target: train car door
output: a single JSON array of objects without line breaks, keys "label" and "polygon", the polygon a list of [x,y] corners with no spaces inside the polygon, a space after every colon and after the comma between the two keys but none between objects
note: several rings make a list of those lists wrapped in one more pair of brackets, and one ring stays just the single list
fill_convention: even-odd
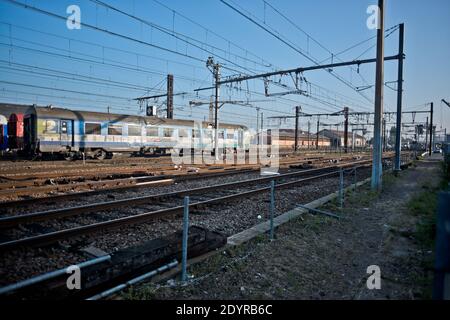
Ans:
[{"label": "train car door", "polygon": [[238,148],[243,148],[244,140],[244,134],[242,129],[239,129],[238,132]]},{"label": "train car door", "polygon": [[74,146],[73,129],[73,120],[61,120],[60,125],[60,142],[62,146]]},{"label": "train car door", "polygon": [[32,115],[27,115],[24,119],[24,148],[27,153],[31,153],[34,152],[36,137],[35,138],[36,133],[35,124],[35,116],[31,114]]}]

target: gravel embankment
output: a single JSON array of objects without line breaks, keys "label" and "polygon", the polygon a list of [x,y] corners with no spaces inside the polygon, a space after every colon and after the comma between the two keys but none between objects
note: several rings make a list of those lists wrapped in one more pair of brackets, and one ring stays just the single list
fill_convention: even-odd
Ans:
[{"label": "gravel embankment", "polygon": [[[0,284],[3,285],[89,259],[87,255],[79,251],[80,248],[91,245],[110,253],[120,249],[139,244],[146,241],[160,237],[181,229],[181,218],[167,217],[140,224],[94,234],[40,249],[26,249],[0,253]],[[215,205],[191,212],[190,221],[192,225],[202,226],[212,230],[221,232],[229,236],[261,222],[268,217],[269,193],[264,193],[229,203]],[[316,180],[291,188],[276,191],[276,214],[278,215],[294,208],[299,204],[303,204],[336,191],[338,187],[338,177],[324,179]],[[49,222],[41,223],[15,230],[6,236],[10,237],[18,237],[98,222],[104,220],[145,212],[145,210],[154,210],[155,206],[141,206],[117,210],[112,210]],[[153,194],[204,186],[206,181],[194,180],[170,186],[160,187],[148,190],[141,189],[136,194],[133,190],[133,196]],[[248,174],[244,174],[215,178],[210,181],[211,185],[253,178],[258,174]],[[81,204],[78,200],[72,203],[54,204],[47,209]],[[359,170],[358,180],[365,179],[370,173],[369,169]],[[106,200],[102,194],[88,199],[86,203],[97,202]],[[113,196],[117,199],[130,197],[129,192],[122,192]],[[31,206],[29,211],[43,210],[42,205]],[[350,184],[354,179],[346,178],[346,185]],[[16,214],[20,211],[12,210],[9,214]],[[258,214],[263,217],[258,220]]]}]

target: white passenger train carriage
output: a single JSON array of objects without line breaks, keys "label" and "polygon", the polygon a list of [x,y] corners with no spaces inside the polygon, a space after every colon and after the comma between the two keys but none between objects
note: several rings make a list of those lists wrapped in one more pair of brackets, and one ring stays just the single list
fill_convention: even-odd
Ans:
[{"label": "white passenger train carriage", "polygon": [[[113,153],[164,153],[179,149],[184,152],[195,147],[201,150],[211,148],[214,132],[210,123],[200,122],[196,125],[194,121],[188,120],[176,120],[156,117],[138,116],[69,110],[63,108],[35,106],[32,111],[25,115],[24,124],[24,143],[27,152],[35,154],[60,153],[68,159],[75,158],[82,153],[100,159],[111,157]],[[250,134],[247,127],[241,125],[219,124],[219,145],[229,150],[234,150],[239,147],[248,150],[250,141]]]}]

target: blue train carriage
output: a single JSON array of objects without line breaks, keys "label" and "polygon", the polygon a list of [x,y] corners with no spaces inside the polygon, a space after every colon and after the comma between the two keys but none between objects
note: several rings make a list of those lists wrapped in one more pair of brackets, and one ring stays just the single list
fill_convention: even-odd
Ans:
[{"label": "blue train carriage", "polygon": [[[112,157],[113,153],[162,153],[171,152],[175,147],[184,149],[189,148],[194,144],[204,148],[212,139],[213,131],[207,123],[203,122],[201,129],[194,127],[194,121],[186,120],[177,120],[153,117],[146,117],[94,112],[76,111],[53,107],[36,107],[24,118],[24,138],[26,151],[31,154],[42,154],[55,153],[63,155],[67,159],[73,159],[79,157],[83,152],[86,156],[101,159]],[[239,146],[247,149],[250,141],[246,126],[221,124],[219,132],[219,143],[232,150]]]},{"label": "blue train carriage", "polygon": [[0,115],[0,152],[4,152],[4,151],[8,150],[8,128],[7,124],[8,120],[7,119],[4,115]]}]

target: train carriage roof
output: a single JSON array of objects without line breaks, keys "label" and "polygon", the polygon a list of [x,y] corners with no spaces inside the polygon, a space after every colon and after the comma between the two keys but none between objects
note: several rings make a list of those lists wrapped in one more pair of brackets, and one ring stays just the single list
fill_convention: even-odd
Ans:
[{"label": "train carriage roof", "polygon": [[[58,118],[72,120],[76,120],[100,122],[108,121],[111,122],[117,122],[138,123],[144,125],[149,125],[162,126],[166,125],[171,126],[181,126],[194,127],[194,120],[182,120],[153,117],[118,114],[96,112],[72,110],[63,108],[50,106],[48,107],[34,106],[28,114],[33,113],[39,118]],[[218,128],[233,129],[247,129],[247,126],[231,124],[220,123]],[[202,121],[202,128],[207,128],[210,124],[210,123]]]}]

